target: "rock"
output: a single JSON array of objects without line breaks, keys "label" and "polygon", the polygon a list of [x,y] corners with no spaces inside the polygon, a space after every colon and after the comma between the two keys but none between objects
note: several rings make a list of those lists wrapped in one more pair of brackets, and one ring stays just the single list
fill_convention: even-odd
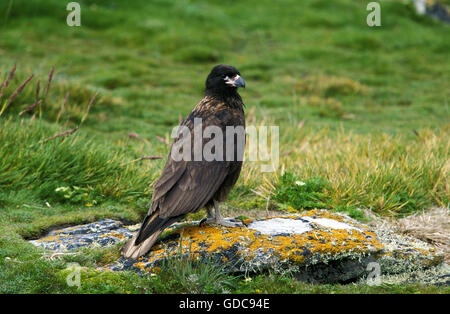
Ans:
[{"label": "rock", "polygon": [[[384,279],[413,274],[442,265],[443,256],[425,243],[418,240],[398,235],[386,230],[376,231],[344,215],[323,210],[314,210],[302,214],[282,216],[255,220],[246,220],[247,227],[237,227],[233,228],[211,225],[198,226],[198,222],[175,224],[165,231],[161,239],[147,255],[136,260],[122,258],[117,262],[103,268],[111,271],[130,270],[137,272],[151,272],[159,270],[167,259],[182,256],[198,260],[207,259],[224,266],[225,271],[243,273],[260,272],[265,270],[290,271],[300,280],[313,283],[343,283],[364,280],[369,273],[368,268],[369,263],[376,262]],[[95,223],[53,231],[47,237],[31,242],[47,249],[60,250],[72,250],[82,247],[102,246],[116,243],[132,236],[132,231],[120,222],[107,219]],[[445,270],[430,272],[447,280]],[[136,226],[130,226],[134,231]]]},{"label": "rock", "polygon": [[389,230],[377,230],[376,233],[383,245],[383,253],[377,260],[383,268],[385,273],[393,274],[413,270],[411,269],[425,268],[438,265],[442,263],[444,257],[442,253],[431,247],[425,242],[407,236],[396,234]]},{"label": "rock", "polygon": [[448,23],[450,23],[450,11],[445,4],[439,2],[435,0],[413,0],[414,5],[416,12],[420,15],[426,15],[430,16],[435,19]]},{"label": "rock", "polygon": [[[375,233],[364,226],[342,215],[330,213],[326,211],[311,211],[303,215],[292,215],[252,221],[246,221],[249,227],[235,228],[220,227],[212,225],[200,227],[196,225],[182,228],[176,228],[168,238],[152,248],[149,254],[134,262],[132,266],[137,269],[151,271],[162,264],[165,259],[179,254],[188,255],[195,259],[210,258],[225,265],[229,272],[259,272],[267,269],[282,270],[289,269],[295,271],[296,275],[304,281],[313,282],[332,282],[349,280],[360,277],[364,272],[368,261],[373,260],[375,255],[381,251],[383,247],[376,237]],[[117,269],[119,265],[112,265],[112,269]]]},{"label": "rock", "polygon": [[51,231],[48,235],[41,239],[29,241],[35,245],[49,250],[60,251],[70,251],[78,248],[87,247],[101,247],[114,244],[124,239],[132,237],[132,231],[124,227],[121,222],[109,219],[105,219],[97,222]]},{"label": "rock", "polygon": [[450,11],[445,5],[436,1],[433,3],[429,3],[431,4],[427,6],[426,10],[426,14],[434,18],[447,23],[450,23]]},{"label": "rock", "polygon": [[417,283],[439,285],[449,285],[450,267],[444,263],[444,254],[431,247],[426,243],[417,239],[403,235],[397,234],[387,229],[381,230],[376,230],[377,235],[384,247],[383,252],[376,260],[380,268],[380,283],[395,284],[400,284]]}]

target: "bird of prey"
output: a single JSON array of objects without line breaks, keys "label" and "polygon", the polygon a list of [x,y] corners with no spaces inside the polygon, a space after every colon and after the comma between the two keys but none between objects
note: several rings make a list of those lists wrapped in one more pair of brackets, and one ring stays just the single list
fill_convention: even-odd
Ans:
[{"label": "bird of prey", "polygon": [[[135,259],[147,253],[156,241],[165,228],[182,219],[186,214],[198,211],[203,208],[207,209],[208,216],[202,222],[231,226],[237,225],[222,218],[219,207],[219,203],[225,200],[238,178],[241,170],[245,143],[245,133],[244,140],[239,141],[237,133],[227,133],[227,127],[233,127],[245,130],[244,102],[238,92],[238,87],[245,87],[245,83],[237,69],[228,65],[217,65],[211,71],[206,80],[204,97],[196,106],[180,126],[189,131],[190,135],[186,137],[179,136],[174,140],[168,159],[160,177],[155,183],[151,204],[148,213],[136,235],[122,248],[121,252],[124,257]],[[209,127],[222,131],[222,143],[214,148],[215,158],[195,158],[195,138],[199,132],[195,124],[201,120],[200,131],[204,131]],[[194,158],[173,158],[174,152],[178,144],[183,144],[186,139],[191,140],[190,145],[191,151],[187,155]],[[200,148],[204,148],[209,142],[202,138]],[[221,139],[215,132],[209,141]]]}]

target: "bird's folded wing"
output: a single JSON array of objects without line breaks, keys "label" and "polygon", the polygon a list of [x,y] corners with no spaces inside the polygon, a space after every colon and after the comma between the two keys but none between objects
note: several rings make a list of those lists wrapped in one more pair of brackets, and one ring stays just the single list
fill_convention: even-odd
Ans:
[{"label": "bird's folded wing", "polygon": [[[212,107],[210,98],[204,98],[196,107],[205,108],[202,112],[197,112],[197,116],[191,113],[187,119],[180,125],[190,130],[190,136],[186,137],[180,136],[174,141],[171,150],[185,140],[190,143],[191,151],[191,161],[182,160],[177,161],[172,158],[172,150],[169,156],[167,162],[159,179],[154,185],[154,190],[152,200],[152,204],[148,214],[154,213],[159,207],[159,217],[164,218],[173,217],[191,212],[196,211],[206,205],[212,198],[231,171],[231,163],[228,161],[208,161],[204,160],[200,161],[194,161],[194,148],[192,144],[195,142],[194,133],[200,131],[202,132],[208,126],[220,126],[223,130],[227,124],[232,124],[233,116],[222,113],[224,104],[216,103]],[[202,118],[202,128],[197,130],[194,123],[195,116]],[[220,111],[216,108],[222,108]]]},{"label": "bird's folded wing", "polygon": [[187,171],[183,174],[175,185],[158,201],[160,210],[160,218],[171,217],[185,214],[196,211],[205,206],[208,201],[212,198],[219,188],[228,174],[228,162],[209,162],[203,161],[201,162],[189,162],[187,166]]}]

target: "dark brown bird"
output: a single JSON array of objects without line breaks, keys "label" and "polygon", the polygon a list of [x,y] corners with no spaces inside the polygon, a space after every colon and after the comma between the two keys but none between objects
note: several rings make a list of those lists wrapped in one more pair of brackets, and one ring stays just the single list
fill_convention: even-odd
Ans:
[{"label": "dark brown bird", "polygon": [[[202,221],[229,226],[237,225],[224,220],[220,214],[219,203],[225,200],[238,178],[241,170],[245,143],[245,136],[236,132],[228,132],[227,129],[245,130],[244,104],[238,92],[238,87],[245,87],[245,83],[238,70],[231,66],[225,65],[218,65],[213,68],[207,78],[204,97],[181,124],[181,128],[189,132],[189,136],[178,136],[173,143],[168,159],[159,179],[155,182],[151,205],[138,233],[122,248],[121,254],[128,258],[137,258],[147,253],[156,241],[165,228],[182,219],[186,214],[198,211],[203,208],[207,209],[208,217]],[[213,147],[210,151],[216,157],[212,160],[204,156],[203,151],[213,140],[220,144]],[[208,129],[212,130],[209,141],[203,138],[203,132]],[[195,139],[200,134],[201,140],[200,145],[196,144]],[[201,149],[200,159],[194,155]],[[189,157],[178,158],[177,154]]]}]

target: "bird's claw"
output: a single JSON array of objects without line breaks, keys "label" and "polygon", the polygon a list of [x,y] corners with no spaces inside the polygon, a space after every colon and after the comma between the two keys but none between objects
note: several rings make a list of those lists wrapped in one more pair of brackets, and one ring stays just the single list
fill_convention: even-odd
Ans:
[{"label": "bird's claw", "polygon": [[237,218],[242,224],[242,225],[238,223],[224,220],[224,219],[207,218],[203,218],[199,223],[198,226],[201,227],[205,224],[214,224],[232,228],[246,226],[244,227],[248,227],[246,223],[241,218]]},{"label": "bird's claw", "polygon": [[208,219],[206,218],[204,218],[199,222],[198,227],[202,227],[203,224],[207,222]]},{"label": "bird's claw", "polygon": [[242,217],[238,217],[234,219],[240,220],[242,224],[246,227],[248,227],[248,225],[247,225]]}]

